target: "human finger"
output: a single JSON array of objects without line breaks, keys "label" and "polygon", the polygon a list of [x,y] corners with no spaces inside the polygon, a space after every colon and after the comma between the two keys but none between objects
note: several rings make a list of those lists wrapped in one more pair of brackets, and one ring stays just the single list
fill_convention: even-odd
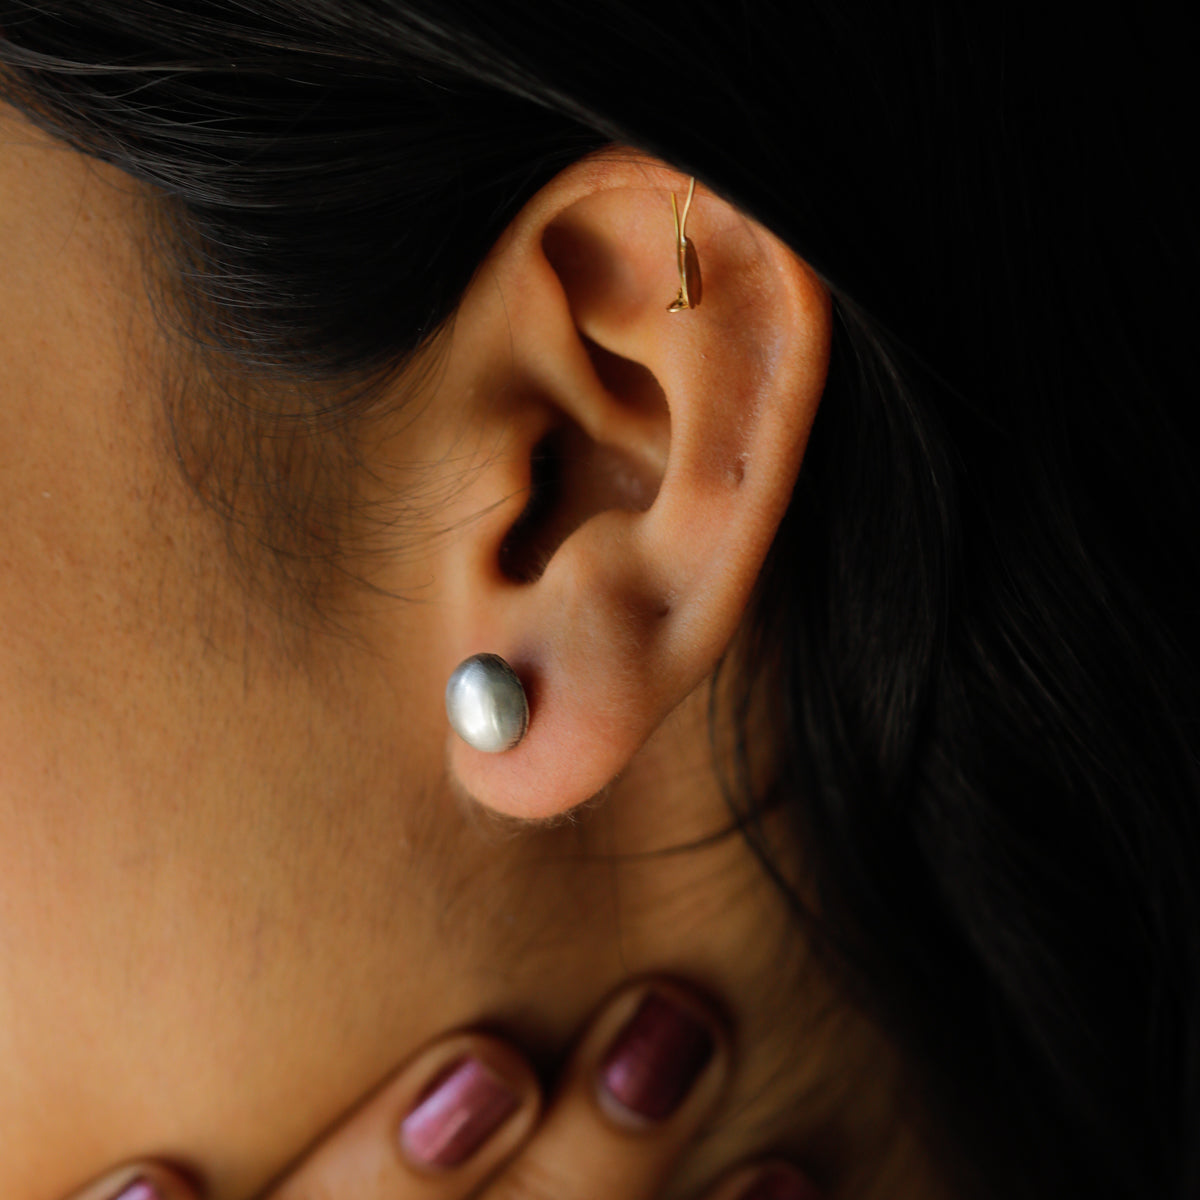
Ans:
[{"label": "human finger", "polygon": [[80,1191],[72,1194],[67,1200],[200,1200],[200,1193],[194,1181],[180,1172],[162,1164],[146,1162],[122,1167],[89,1184]]},{"label": "human finger", "polygon": [[[468,1032],[443,1039],[412,1060],[342,1122],[278,1182],[270,1186],[259,1200],[460,1200],[469,1195],[533,1128],[540,1105],[540,1090],[532,1071],[518,1053],[500,1040]],[[66,1200],[202,1200],[203,1193],[191,1179],[164,1165],[150,1162],[125,1166],[90,1184]]]},{"label": "human finger", "polygon": [[465,1200],[530,1135],[542,1105],[537,1079],[523,1058],[504,1042],[482,1034],[464,1033],[444,1039],[421,1053],[321,1142],[287,1177],[271,1188],[261,1200]]},{"label": "human finger", "polygon": [[730,1069],[730,1046],[724,1023],[713,1007],[676,983],[655,980],[624,992],[602,1012],[582,1039],[536,1134],[481,1193],[486,1200],[655,1200],[682,1153],[715,1107]]},{"label": "human finger", "polygon": [[[653,983],[623,992],[600,1014],[577,1047],[543,1126],[534,1133],[541,1106],[539,1087],[526,1062],[509,1045],[484,1035],[468,1033],[447,1038],[421,1053],[335,1129],[291,1171],[262,1195],[261,1200],[459,1200],[479,1194],[489,1200],[637,1200],[656,1196],[671,1167],[718,1098],[728,1069],[729,1051],[723,1024],[712,1008],[674,983]],[[71,1200],[197,1200],[187,1183],[160,1168],[146,1168],[113,1185],[112,1179]]]},{"label": "human finger", "polygon": [[461,1200],[469,1195],[488,1200],[650,1200],[657,1195],[672,1166],[718,1100],[731,1056],[723,1023],[713,1008],[674,982],[642,983],[620,994],[595,1018],[571,1057],[553,1101],[535,1130],[542,1105],[537,1084],[525,1061],[506,1044],[479,1034],[463,1034],[436,1045],[408,1065],[262,1200]]}]

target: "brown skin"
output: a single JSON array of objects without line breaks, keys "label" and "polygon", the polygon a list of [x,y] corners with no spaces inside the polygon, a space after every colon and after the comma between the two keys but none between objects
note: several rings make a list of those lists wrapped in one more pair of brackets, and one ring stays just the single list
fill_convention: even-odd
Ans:
[{"label": "brown skin", "polygon": [[[203,1171],[217,1200],[249,1195],[415,1048],[451,1027],[486,1021],[553,1060],[606,994],[632,973],[676,973],[724,1000],[737,1035],[737,1081],[717,1128],[691,1158],[680,1188],[761,1149],[787,1150],[837,1178],[844,1197],[930,1196],[932,1184],[895,1098],[895,1064],[877,1035],[837,1003],[805,958],[782,902],[738,837],[685,853],[616,864],[610,857],[687,842],[721,829],[727,814],[708,761],[705,678],[737,629],[794,480],[825,378],[830,314],[824,289],[785,246],[702,188],[688,222],[705,271],[703,304],[691,313],[664,312],[676,289],[669,196],[687,183],[659,162],[626,154],[578,163],[531,200],[469,289],[432,396],[371,430],[361,492],[384,500],[401,479],[421,479],[391,546],[372,560],[373,580],[405,601],[351,590],[341,600],[342,631],[302,631],[229,569],[222,528],[175,470],[164,435],[161,379],[175,352],[149,310],[138,254],[144,198],[131,180],[49,140],[5,108],[0,127],[0,916],[0,1196],[54,1200],[125,1157],[169,1154]],[[529,452],[550,422],[571,422],[610,447],[579,462],[558,518],[565,537],[536,581],[514,584],[496,568],[499,544],[525,505]],[[449,735],[440,692],[455,663],[483,648],[505,655],[530,679],[535,711],[528,739],[507,756],[481,756]],[[602,380],[583,348],[583,334],[643,370]]]}]

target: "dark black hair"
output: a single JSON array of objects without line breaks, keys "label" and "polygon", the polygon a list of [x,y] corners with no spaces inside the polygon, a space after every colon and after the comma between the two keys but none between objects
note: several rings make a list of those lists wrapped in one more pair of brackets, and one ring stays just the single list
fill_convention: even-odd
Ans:
[{"label": "dark black hair", "polygon": [[786,762],[771,797],[738,796],[752,838],[756,806],[776,802],[792,813],[816,901],[796,908],[844,981],[915,1067],[930,1111],[962,1153],[963,1187],[983,1196],[1194,1198],[1200,1193],[1200,780],[1197,767],[1195,382],[1197,246],[1192,75],[1185,36],[1133,11],[1058,26],[1052,13],[923,3],[564,0],[103,0],[0,4],[2,94],[69,142],[154,186],[187,328],[205,358],[292,398],[268,415],[314,434],[362,414],[373,389],[435,340],[485,253],[527,199],[569,162],[610,144],[634,146],[676,164],[777,233],[822,274],[835,301],[832,373],[792,503],[761,582],[752,637],[780,692]]}]

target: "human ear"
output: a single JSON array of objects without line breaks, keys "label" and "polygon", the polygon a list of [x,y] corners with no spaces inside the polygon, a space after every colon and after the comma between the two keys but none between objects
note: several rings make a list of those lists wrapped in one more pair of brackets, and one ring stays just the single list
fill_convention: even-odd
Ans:
[{"label": "human ear", "polygon": [[669,312],[680,285],[671,194],[682,211],[689,180],[660,161],[615,149],[580,161],[542,188],[505,232],[462,297],[435,403],[452,413],[439,460],[460,478],[437,557],[445,614],[438,650],[447,675],[468,655],[496,653],[513,665],[529,696],[530,722],[523,740],[502,754],[477,751],[447,730],[450,771],[476,801],[505,815],[541,819],[571,810],[616,778],[663,719],[711,674],[739,626],[795,483],[826,376],[831,324],[828,293],[811,269],[774,235],[698,184],[685,227],[695,253],[690,281],[697,307]]}]

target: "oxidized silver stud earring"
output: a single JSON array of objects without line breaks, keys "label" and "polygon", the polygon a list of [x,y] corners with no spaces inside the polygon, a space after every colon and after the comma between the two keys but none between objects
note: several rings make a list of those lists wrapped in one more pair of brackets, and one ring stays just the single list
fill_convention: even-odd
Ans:
[{"label": "oxidized silver stud earring", "polygon": [[517,675],[502,657],[485,652],[468,658],[455,669],[447,684],[445,695],[446,711],[452,727],[463,740],[476,749],[489,753],[499,753],[513,748],[523,737],[528,727],[529,711],[524,689]]}]

